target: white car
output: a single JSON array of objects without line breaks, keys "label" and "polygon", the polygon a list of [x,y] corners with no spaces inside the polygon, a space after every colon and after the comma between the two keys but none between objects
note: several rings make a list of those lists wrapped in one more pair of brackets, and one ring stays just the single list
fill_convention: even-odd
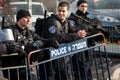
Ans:
[{"label": "white car", "polygon": [[31,24],[30,29],[34,31],[34,26],[35,22],[38,17],[40,18],[44,18],[44,15],[46,8],[43,4],[44,3],[38,2],[10,2],[11,8],[14,14],[15,20],[16,22],[16,14],[18,10],[22,9],[29,10],[31,14],[32,18],[31,16]]}]

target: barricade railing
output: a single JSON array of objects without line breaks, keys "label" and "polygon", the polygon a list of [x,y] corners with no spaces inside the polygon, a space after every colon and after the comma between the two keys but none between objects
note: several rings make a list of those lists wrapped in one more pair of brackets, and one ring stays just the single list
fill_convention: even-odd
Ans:
[{"label": "barricade railing", "polygon": [[[27,58],[25,57],[26,58],[20,57],[23,59],[20,59],[19,63],[20,62],[22,61],[20,60],[24,59],[24,64],[18,65],[17,65],[11,61],[15,61],[15,57],[19,58],[17,57],[19,56],[18,53],[13,53],[11,54],[4,54],[0,55],[0,60],[2,63],[2,65],[0,67],[0,80],[28,80],[28,71],[26,63],[27,65]],[[13,65],[11,65],[12,62]],[[14,60],[9,60],[12,59]]]},{"label": "barricade railing", "polygon": [[[60,44],[59,48],[46,48],[33,51],[31,51],[28,55],[27,60],[25,60],[27,65],[10,67],[0,68],[0,71],[4,72],[5,78],[8,78],[5,80],[111,80],[110,75],[110,69],[108,59],[108,55],[106,52],[105,44],[106,42],[104,35],[101,33],[99,33],[94,35],[86,37],[87,38],[82,39],[69,43]],[[45,57],[49,55],[49,57],[48,58],[44,58],[41,60],[36,61],[34,64],[30,64],[32,63],[31,58],[32,55],[35,54],[42,54],[37,52],[41,52],[44,51],[46,50],[50,53],[44,53],[44,57]],[[88,39],[96,37],[97,36],[102,36],[103,38],[102,44],[98,44],[90,46],[88,46]],[[105,53],[104,57],[101,52],[101,47],[105,48],[104,49],[104,55]],[[7,55],[2,55],[5,56]]]},{"label": "barricade railing", "polygon": [[24,80],[22,79],[26,80],[30,80],[28,79],[28,75],[27,66],[25,65],[23,66],[18,66],[10,67],[0,68],[0,80]]},{"label": "barricade railing", "polygon": [[[30,80],[33,80],[31,69],[33,67],[37,68],[36,69],[36,74],[37,80],[111,80],[110,73],[110,68],[108,58],[108,54],[106,52],[106,47],[105,49],[106,44],[106,40],[103,34],[101,33],[99,33],[94,35],[86,37],[87,38],[82,39],[66,44],[60,44],[59,48],[58,49],[52,48],[48,48],[36,50],[29,53],[28,58],[28,69],[30,76]],[[37,53],[43,50],[49,50],[49,56],[50,58],[46,60],[46,58],[42,60],[37,60],[39,61],[35,64],[34,65],[30,64],[30,58],[32,54],[39,54]],[[104,43],[95,45],[91,46],[88,46],[88,39],[96,37],[97,36],[102,36],[103,38],[103,42]],[[102,54],[100,48],[103,47],[104,49],[104,56],[102,56],[103,52]],[[48,53],[43,54],[46,55],[48,55]]]}]

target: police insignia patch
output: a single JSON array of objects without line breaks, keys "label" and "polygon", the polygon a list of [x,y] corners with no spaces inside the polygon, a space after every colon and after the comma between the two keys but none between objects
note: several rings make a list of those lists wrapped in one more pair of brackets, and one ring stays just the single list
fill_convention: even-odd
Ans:
[{"label": "police insignia patch", "polygon": [[69,19],[70,25],[74,26],[75,25],[75,21],[71,20],[70,21]]},{"label": "police insignia patch", "polygon": [[54,25],[53,25],[49,27],[48,31],[51,33],[55,33],[56,31],[56,29]]}]

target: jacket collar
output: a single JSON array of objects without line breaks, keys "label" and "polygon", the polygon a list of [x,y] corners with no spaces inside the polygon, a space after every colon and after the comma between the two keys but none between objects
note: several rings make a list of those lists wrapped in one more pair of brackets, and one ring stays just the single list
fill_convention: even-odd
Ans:
[{"label": "jacket collar", "polygon": [[76,13],[77,15],[82,16],[86,18],[87,18],[87,16],[89,13],[88,12],[84,13],[79,10],[77,10]]}]

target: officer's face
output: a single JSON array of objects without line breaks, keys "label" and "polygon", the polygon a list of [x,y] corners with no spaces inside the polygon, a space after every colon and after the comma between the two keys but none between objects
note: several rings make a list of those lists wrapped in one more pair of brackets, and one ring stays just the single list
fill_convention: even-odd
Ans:
[{"label": "officer's face", "polygon": [[88,12],[87,11],[87,7],[88,7],[87,3],[81,3],[78,7],[77,5],[77,9],[83,12],[84,13]]},{"label": "officer's face", "polygon": [[26,27],[30,26],[31,17],[28,16],[26,17],[21,18],[18,22],[19,26],[24,29]]},{"label": "officer's face", "polygon": [[58,9],[58,16],[63,23],[65,21],[67,16],[69,12],[69,9],[67,7],[63,7],[59,6]]}]

